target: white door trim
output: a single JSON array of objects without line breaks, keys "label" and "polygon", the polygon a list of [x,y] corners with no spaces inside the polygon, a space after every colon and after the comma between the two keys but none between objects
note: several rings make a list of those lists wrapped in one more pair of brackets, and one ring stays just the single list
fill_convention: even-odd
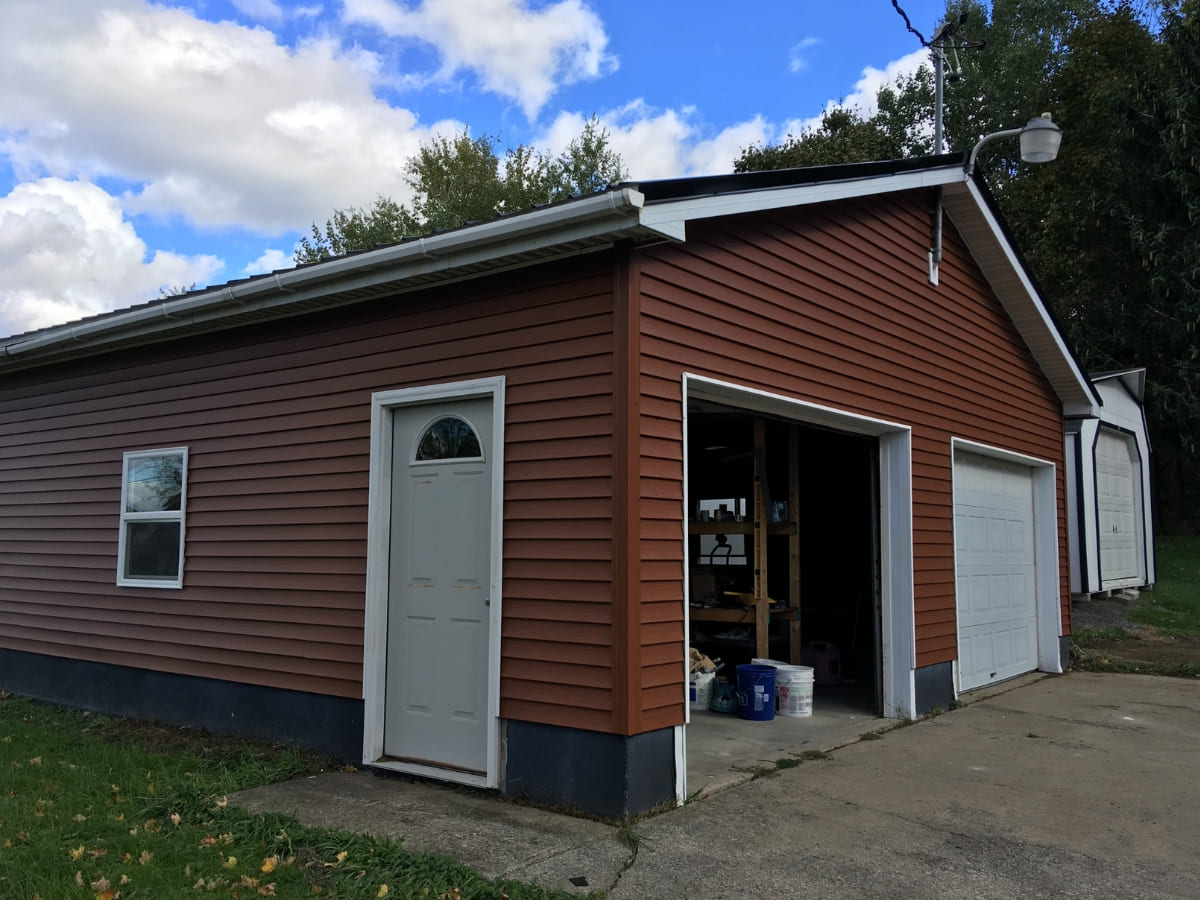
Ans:
[{"label": "white door trim", "polygon": [[[503,521],[505,377],[497,377],[380,392],[372,394],[363,675],[364,722],[363,764],[481,787],[497,787],[499,771],[499,694]],[[487,761],[485,776],[383,759],[389,562],[392,485],[392,421],[394,410],[416,404],[491,396],[493,404],[493,421],[490,439],[491,480],[491,557],[489,581],[490,609],[489,633]]]},{"label": "white door trim", "polygon": [[[915,629],[913,567],[911,427],[905,425],[821,405],[794,398],[687,373],[683,375],[684,436],[687,432],[687,405],[689,398],[706,399],[753,411],[774,415],[800,423],[818,425],[844,432],[877,437],[879,442],[880,544],[883,673],[883,715],[902,718],[912,716],[915,709]],[[690,627],[688,601],[689,594],[686,529],[686,512],[690,506],[685,476],[681,526],[685,548],[684,623],[685,644]],[[684,678],[687,670],[685,645]]]},{"label": "white door trim", "polygon": [[[1061,621],[1056,470],[1055,463],[1020,453],[956,437],[951,437],[951,498],[956,487],[954,461],[957,452],[961,451],[1031,467],[1033,480],[1033,513],[1038,652],[1038,670],[1057,674],[1063,672],[1060,654]],[[954,667],[956,696],[960,689],[961,675],[957,662]],[[954,555],[955,583],[958,584],[958,555]],[[956,595],[956,641],[958,636],[958,601]],[[959,546],[956,534],[953,546]]]}]

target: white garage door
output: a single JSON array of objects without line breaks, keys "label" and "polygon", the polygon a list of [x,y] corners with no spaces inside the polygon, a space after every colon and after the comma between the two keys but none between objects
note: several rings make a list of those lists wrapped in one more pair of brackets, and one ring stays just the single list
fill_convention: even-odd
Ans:
[{"label": "white garage door", "polygon": [[1101,587],[1107,589],[1141,583],[1135,512],[1135,465],[1130,440],[1124,434],[1100,428],[1096,448],[1097,503],[1098,510]]},{"label": "white garage door", "polygon": [[960,690],[967,690],[1035,670],[1038,661],[1033,512],[1033,478],[1031,468],[975,454],[959,452],[954,457],[954,490]]}]

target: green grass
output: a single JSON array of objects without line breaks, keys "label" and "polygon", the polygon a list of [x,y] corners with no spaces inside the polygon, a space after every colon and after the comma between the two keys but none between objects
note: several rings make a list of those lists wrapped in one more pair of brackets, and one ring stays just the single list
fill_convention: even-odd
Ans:
[{"label": "green grass", "polygon": [[569,895],[515,882],[494,882],[444,857],[407,851],[397,842],[377,840],[341,830],[309,828],[286,816],[253,814],[227,805],[226,796],[234,791],[287,778],[333,761],[282,748],[197,733],[124,722],[48,706],[0,693],[0,897],[15,900],[94,900],[191,897],[378,898],[561,898]]},{"label": "green grass", "polygon": [[1200,635],[1200,536],[1162,536],[1156,540],[1157,582],[1153,590],[1143,593],[1139,606],[1130,617],[1138,623],[1155,627],[1164,633],[1179,636]]}]

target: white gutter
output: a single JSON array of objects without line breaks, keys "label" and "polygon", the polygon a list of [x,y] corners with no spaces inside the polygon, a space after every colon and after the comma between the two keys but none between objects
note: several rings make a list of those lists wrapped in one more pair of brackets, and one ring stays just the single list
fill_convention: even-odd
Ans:
[{"label": "white gutter", "polygon": [[358,254],[233,285],[227,285],[192,296],[160,302],[96,320],[62,326],[1,346],[3,356],[12,356],[80,341],[96,346],[144,331],[161,330],[165,320],[199,320],[218,317],[220,309],[270,307],[270,298],[285,303],[298,299],[297,294],[323,294],[326,283],[354,279],[359,288],[405,277],[395,270],[411,266],[423,272],[446,270],[462,264],[463,255],[479,261],[498,254],[494,245],[505,244],[505,252],[520,252],[563,242],[564,231],[579,237],[593,236],[638,224],[637,215],[644,205],[644,194],[631,188],[622,188],[571,202]]}]

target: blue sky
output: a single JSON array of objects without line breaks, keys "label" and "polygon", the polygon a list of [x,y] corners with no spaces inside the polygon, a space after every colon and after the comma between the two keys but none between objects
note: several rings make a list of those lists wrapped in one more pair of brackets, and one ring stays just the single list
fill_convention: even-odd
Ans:
[{"label": "blue sky", "polygon": [[[197,0],[5,0],[5,27],[0,33],[0,261],[0,334],[15,334],[152,299],[166,286],[209,285],[289,265],[298,236],[339,208],[370,203],[380,193],[407,200],[403,162],[432,137],[466,128],[554,152],[562,148],[592,113],[601,117],[634,180],[729,171],[742,146],[778,140],[816,120],[831,102],[869,106],[880,83],[921,63],[923,51],[888,0],[649,3],[626,0]],[[927,37],[945,12],[945,0],[910,0],[900,4]]]}]

